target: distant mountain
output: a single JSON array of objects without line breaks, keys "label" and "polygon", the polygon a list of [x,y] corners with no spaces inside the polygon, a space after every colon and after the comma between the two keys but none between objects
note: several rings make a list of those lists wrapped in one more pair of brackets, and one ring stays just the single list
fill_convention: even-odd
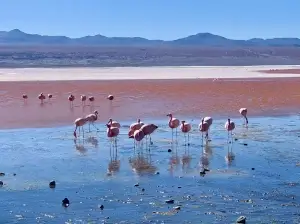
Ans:
[{"label": "distant mountain", "polygon": [[0,31],[0,44],[3,45],[74,45],[86,45],[109,46],[155,46],[160,45],[183,46],[195,46],[235,47],[246,47],[265,46],[300,47],[300,38],[277,38],[267,39],[255,38],[247,40],[235,40],[216,35],[209,33],[200,33],[183,38],[170,41],[156,40],[151,40],[139,37],[107,37],[102,35],[86,36],[79,38],[72,38],[64,36],[50,36],[25,33],[18,29],[16,29],[9,31]]}]

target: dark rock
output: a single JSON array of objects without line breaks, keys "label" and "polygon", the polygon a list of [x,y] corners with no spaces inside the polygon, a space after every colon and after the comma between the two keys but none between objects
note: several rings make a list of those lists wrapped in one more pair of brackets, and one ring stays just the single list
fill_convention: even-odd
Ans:
[{"label": "dark rock", "polygon": [[241,223],[245,224],[246,222],[246,217],[244,216],[240,216],[236,221],[236,223]]},{"label": "dark rock", "polygon": [[104,206],[102,205],[98,207],[102,210],[104,209]]},{"label": "dark rock", "polygon": [[172,150],[170,149],[168,149],[168,152],[172,152]]},{"label": "dark rock", "polygon": [[244,142],[244,146],[247,146],[249,144],[245,143]]},{"label": "dark rock", "polygon": [[5,176],[5,173],[1,172],[0,171],[0,176]]},{"label": "dark rock", "polygon": [[174,204],[174,200],[172,199],[168,199],[170,200],[166,200],[164,201],[168,204]]},{"label": "dark rock", "polygon": [[183,188],[179,186],[178,188]]},{"label": "dark rock", "polygon": [[140,185],[138,183],[134,185],[134,187],[138,187]]},{"label": "dark rock", "polygon": [[158,171],[154,174],[159,175],[160,173]]},{"label": "dark rock", "polygon": [[145,190],[143,187],[142,189],[143,193]]},{"label": "dark rock", "polygon": [[204,172],[209,172],[210,170],[206,168],[204,168]]},{"label": "dark rock", "polygon": [[252,170],[255,170],[255,168],[252,168]]},{"label": "dark rock", "polygon": [[236,138],[233,140],[237,141],[239,139]]},{"label": "dark rock", "polygon": [[175,211],[176,210],[181,210],[181,207],[179,206],[175,206],[177,207],[173,207]]},{"label": "dark rock", "polygon": [[0,187],[2,187],[4,183],[2,182],[4,181],[0,181]]},{"label": "dark rock", "polygon": [[16,173],[14,173],[13,176],[16,176]]},{"label": "dark rock", "polygon": [[64,198],[62,201],[62,205],[65,207],[68,207],[70,203],[68,198]]},{"label": "dark rock", "polygon": [[56,186],[56,182],[55,181],[51,181],[49,184],[50,189],[51,188],[55,188]]}]

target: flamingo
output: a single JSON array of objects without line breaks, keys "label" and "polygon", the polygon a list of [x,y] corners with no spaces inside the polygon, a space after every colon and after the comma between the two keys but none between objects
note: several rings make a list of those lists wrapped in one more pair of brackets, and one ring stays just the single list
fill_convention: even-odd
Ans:
[{"label": "flamingo", "polygon": [[81,95],[82,106],[83,105],[85,105],[85,102],[87,98],[85,95]]},{"label": "flamingo", "polygon": [[133,138],[134,140],[134,147],[135,149],[135,144],[136,140],[138,142],[142,141],[145,136],[144,132],[140,129],[139,130],[135,130],[133,134],[129,136],[129,138]]},{"label": "flamingo", "polygon": [[74,122],[75,125],[74,136],[76,139],[77,137],[76,131],[78,127],[79,129],[79,135],[80,133],[80,127],[82,128],[83,136],[84,139],[84,131],[83,126],[86,124],[87,120],[86,118],[77,118]]},{"label": "flamingo", "polygon": [[203,135],[204,131],[206,133],[206,137],[204,138],[208,139],[208,131],[210,126],[209,123],[205,122],[205,120],[204,120],[205,118],[202,118],[201,123],[199,125],[199,129],[201,133],[202,131],[202,146],[203,144]]},{"label": "flamingo", "polygon": [[172,117],[174,116],[170,113],[166,115],[169,117],[170,117],[169,123],[168,123],[170,128],[172,129],[172,143],[173,141],[174,128],[176,131],[176,139],[177,137],[177,128],[179,127],[180,123],[179,119]]},{"label": "flamingo", "polygon": [[111,101],[114,100],[114,96],[113,95],[109,95],[108,94],[107,99]]},{"label": "flamingo", "polygon": [[208,127],[209,126],[207,131],[206,133],[206,137],[208,140],[208,134],[211,124],[212,126],[213,121],[212,117],[204,117],[203,120],[204,118],[204,122],[208,123]]},{"label": "flamingo", "polygon": [[232,132],[235,128],[235,123],[228,118],[227,123],[226,121],[224,128],[225,126],[225,128],[228,132],[228,143],[229,141],[229,132],[231,132],[231,138],[232,136]]},{"label": "flamingo", "polygon": [[239,112],[244,118],[244,125],[247,126],[248,124],[247,112],[247,108],[240,108]]},{"label": "flamingo", "polygon": [[71,94],[71,95],[68,96],[68,99],[70,103],[70,106],[73,107],[73,101],[75,100],[75,96]]},{"label": "flamingo", "polygon": [[145,124],[139,129],[142,131],[143,131],[145,136],[147,137],[149,134],[150,140],[150,144],[154,144],[153,143],[151,140],[151,134],[159,127],[153,124]]},{"label": "flamingo", "polygon": [[40,93],[38,97],[39,100],[41,100],[41,103],[42,105],[46,97],[45,96],[43,93]]},{"label": "flamingo", "polygon": [[92,105],[95,100],[94,96],[91,96],[88,98],[91,103],[92,103]]},{"label": "flamingo", "polygon": [[48,97],[49,101],[52,99],[53,95],[52,94],[48,94]]},{"label": "flamingo", "polygon": [[109,124],[113,127],[115,127],[120,128],[121,126],[119,125],[121,124],[116,121],[114,121],[110,118],[108,122],[108,124]]},{"label": "flamingo", "polygon": [[96,122],[98,118],[98,111],[96,110],[95,109],[94,113],[88,115],[84,118],[89,122],[89,132],[90,130],[90,124],[92,124],[98,131],[98,129],[94,124],[95,120]]},{"label": "flamingo", "polygon": [[184,133],[185,141],[186,143],[186,132],[188,136],[188,146],[189,144],[189,133],[191,130],[191,126],[190,124],[185,122],[186,121],[181,121],[181,125],[180,128],[183,133]]},{"label": "flamingo", "polygon": [[22,97],[24,100],[24,102],[27,101],[28,97],[28,95],[24,94],[23,93]]},{"label": "flamingo", "polygon": [[134,131],[138,130],[145,124],[139,119],[137,119],[137,122],[130,125],[128,135],[129,137],[134,134]]},{"label": "flamingo", "polygon": [[119,128],[115,127],[113,127],[109,124],[106,124],[107,128],[107,137],[111,139],[115,139],[114,140],[115,145],[117,143],[117,139],[116,139],[119,134]]}]

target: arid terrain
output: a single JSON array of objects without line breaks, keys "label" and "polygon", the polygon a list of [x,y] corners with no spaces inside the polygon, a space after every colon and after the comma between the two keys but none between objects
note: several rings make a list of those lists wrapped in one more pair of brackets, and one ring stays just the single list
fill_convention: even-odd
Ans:
[{"label": "arid terrain", "polygon": [[238,66],[261,65],[295,65],[300,63],[300,47],[208,47],[186,46],[178,46],[174,47],[168,46],[145,47],[131,46],[121,46],[117,47],[101,46],[47,46],[43,45],[27,46],[18,45],[10,46],[0,46],[0,67],[5,68],[22,67],[107,67],[156,66]]}]

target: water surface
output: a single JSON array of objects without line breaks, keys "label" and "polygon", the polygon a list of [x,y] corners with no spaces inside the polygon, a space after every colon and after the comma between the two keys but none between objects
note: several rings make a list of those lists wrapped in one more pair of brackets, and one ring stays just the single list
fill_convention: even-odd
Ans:
[{"label": "water surface", "polygon": [[[190,136],[190,146],[186,146],[183,135],[178,133],[178,144],[171,144],[171,133],[165,121],[154,121],[160,127],[152,136],[153,144],[148,152],[145,143],[142,149],[134,149],[132,140],[127,137],[128,122],[123,122],[120,136],[118,140],[118,152],[115,153],[106,137],[104,123],[97,124],[100,132],[93,131],[85,135],[86,139],[75,142],[72,135],[73,127],[1,130],[0,147],[1,152],[0,163],[0,172],[4,172],[6,176],[0,176],[5,185],[1,188],[0,217],[3,223],[232,223],[241,215],[246,215],[248,223],[300,223],[299,205],[300,199],[298,190],[300,174],[298,165],[300,153],[298,147],[300,132],[299,126],[300,120],[298,116],[285,117],[251,118],[249,128],[244,128],[240,119],[235,120],[237,128],[234,132],[233,144],[227,144],[227,133],[224,129],[224,120],[215,120],[211,129],[211,140],[203,148],[201,136],[197,129],[197,121],[192,120],[193,130]],[[208,161],[209,172],[203,177],[198,173],[202,170],[201,161]],[[236,157],[230,165],[225,159],[229,148]],[[61,200],[66,197],[72,202],[68,208],[61,207]],[[48,185],[51,180],[57,181],[56,189],[50,189]],[[173,199],[175,204],[165,204],[166,199]],[[174,206],[180,206],[182,210],[174,211]],[[99,209],[99,205],[104,205],[104,210]]]}]

